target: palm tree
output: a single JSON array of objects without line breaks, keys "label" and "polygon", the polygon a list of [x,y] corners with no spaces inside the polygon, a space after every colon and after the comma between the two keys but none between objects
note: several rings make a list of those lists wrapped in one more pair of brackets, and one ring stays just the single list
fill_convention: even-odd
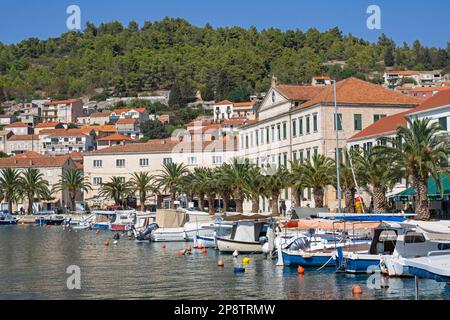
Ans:
[{"label": "palm tree", "polygon": [[158,188],[154,180],[154,177],[147,172],[141,172],[137,173],[133,173],[131,179],[129,181],[134,192],[138,192],[139,194],[140,203],[141,211],[145,211],[145,203],[148,194],[154,193],[158,193]]},{"label": "palm tree", "polygon": [[278,202],[281,192],[281,191],[289,186],[289,180],[290,174],[286,167],[282,166],[279,166],[278,169],[272,168],[274,172],[271,174],[265,176],[264,179],[265,188],[267,193],[271,198],[272,204],[272,215],[279,215]]},{"label": "palm tree", "polygon": [[[342,190],[344,196],[344,200],[345,206],[344,211],[348,213],[355,213],[355,202],[356,186],[355,177],[359,177],[359,168],[358,164],[361,162],[355,161],[358,157],[358,152],[354,149],[350,151],[346,148],[344,148],[344,153],[339,172],[340,176],[340,186]],[[333,182],[335,189],[337,189],[337,179],[334,179]],[[355,171],[355,175],[353,174],[353,170]]]},{"label": "palm tree", "polygon": [[184,177],[188,172],[187,167],[183,164],[169,163],[165,163],[162,170],[160,170],[160,174],[156,176],[156,180],[161,188],[166,192],[170,192],[171,202],[170,206],[173,210],[175,207],[175,202],[177,194],[182,189],[182,185]]},{"label": "palm tree", "polygon": [[380,157],[375,151],[377,147],[375,147],[371,152],[358,158],[359,166],[365,170],[359,170],[359,176],[361,177],[363,184],[368,191],[371,188],[374,210],[375,213],[385,213],[387,208],[386,193],[388,189],[392,189],[398,180],[402,175],[400,168],[390,161],[386,161],[386,157]]},{"label": "palm tree", "polygon": [[318,154],[313,156],[312,159],[308,160],[303,166],[305,185],[313,189],[313,196],[315,203],[315,208],[323,208],[324,204],[324,190],[327,186],[331,184],[333,180],[334,172],[334,167],[333,160],[322,155]]},{"label": "palm tree", "polygon": [[248,173],[251,165],[248,159],[234,158],[229,164],[225,164],[223,169],[224,171],[224,177],[229,185],[233,191],[233,196],[235,200],[236,204],[236,211],[239,213],[243,213],[243,203],[245,199],[245,188],[247,181],[248,177]]},{"label": "palm tree", "polygon": [[99,195],[109,198],[114,200],[115,204],[119,206],[123,206],[125,198],[130,195],[133,191],[132,185],[129,181],[125,181],[122,177],[112,176],[109,182],[103,183],[101,185]]},{"label": "palm tree", "polygon": [[202,179],[204,183],[205,187],[205,193],[208,199],[208,211],[210,215],[214,215],[215,211],[215,200],[219,189],[218,186],[217,180],[219,175],[218,176],[218,171],[215,169],[205,169]]},{"label": "palm tree", "polygon": [[58,184],[53,187],[53,192],[58,192],[63,190],[67,190],[69,194],[70,208],[73,212],[75,209],[75,203],[77,194],[81,192],[87,192],[93,189],[90,183],[84,176],[82,171],[78,169],[72,168],[63,173],[60,177],[60,180]]},{"label": "palm tree", "polygon": [[10,168],[6,168],[1,170],[0,177],[0,189],[3,194],[3,198],[8,204],[8,210],[11,215],[13,208],[13,203],[16,203],[20,198],[21,193],[20,188],[20,173],[18,170]]},{"label": "palm tree", "polygon": [[246,193],[250,196],[252,204],[252,213],[258,213],[260,208],[259,201],[260,197],[264,195],[265,187],[265,179],[261,172],[260,168],[256,166],[252,165],[249,169],[247,179],[244,188],[246,189]]},{"label": "palm tree", "polygon": [[232,187],[227,179],[227,170],[226,166],[222,166],[217,168],[216,173],[217,177],[217,181],[218,195],[222,196],[223,204],[223,208],[224,212],[225,212],[229,211],[230,201],[234,191]]},{"label": "palm tree", "polygon": [[386,161],[394,163],[398,165],[404,169],[409,180],[412,184],[416,195],[415,208],[417,219],[424,220],[430,220],[430,214],[428,204],[428,180],[430,176],[434,178],[442,193],[443,188],[442,183],[441,174],[448,174],[442,166],[447,164],[450,151],[450,141],[448,137],[439,134],[442,130],[438,123],[430,123],[431,119],[428,118],[419,120],[412,120],[408,119],[408,126],[400,126],[397,130],[397,136],[386,140],[390,143],[377,148],[377,153],[381,156],[386,157]]},{"label": "palm tree", "polygon": [[206,192],[206,187],[204,179],[205,179],[206,175],[206,169],[204,168],[195,168],[194,171],[186,176],[187,186],[191,191],[194,195],[198,197],[199,207],[201,211],[204,211],[204,200]]},{"label": "palm tree", "polygon": [[28,168],[24,171],[23,171],[19,179],[20,189],[28,200],[28,214],[32,214],[34,201],[35,198],[41,198],[46,199],[50,198],[50,194],[49,184],[47,180],[45,180],[43,175],[38,169],[32,168]]},{"label": "palm tree", "polygon": [[300,161],[296,160],[290,162],[291,168],[290,183],[292,191],[293,207],[301,207],[302,197],[303,191],[307,186],[305,182],[304,174],[303,165]]}]

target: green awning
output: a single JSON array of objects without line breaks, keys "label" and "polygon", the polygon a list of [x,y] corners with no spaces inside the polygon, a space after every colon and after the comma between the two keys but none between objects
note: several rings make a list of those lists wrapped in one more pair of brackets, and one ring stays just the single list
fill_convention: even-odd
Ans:
[{"label": "green awning", "polygon": [[[441,194],[437,183],[434,178],[430,177],[428,180],[428,196],[430,200],[442,200]],[[415,195],[414,188],[410,187],[394,196],[396,200],[404,201],[408,201]],[[450,179],[445,175],[441,173],[441,178],[443,186],[443,190],[444,200],[450,196]]]}]

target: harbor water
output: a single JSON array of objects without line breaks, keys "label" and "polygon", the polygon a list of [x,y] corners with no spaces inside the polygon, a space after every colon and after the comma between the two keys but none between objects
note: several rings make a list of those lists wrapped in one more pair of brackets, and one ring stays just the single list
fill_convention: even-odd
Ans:
[{"label": "harbor water", "polygon": [[[193,255],[179,256],[178,251],[190,245],[185,243],[167,243],[164,250],[161,243],[137,243],[124,236],[118,241],[117,245],[113,244],[113,233],[105,231],[97,234],[93,231],[69,231],[59,227],[41,227],[32,225],[0,226],[0,299],[212,299],[227,300],[231,299],[286,300],[311,299],[315,300],[346,299],[414,299],[414,279],[388,279],[389,288],[379,289],[381,276],[377,275],[356,275],[336,274],[333,269],[307,270],[303,276],[298,276],[296,268],[276,267],[276,260],[270,262],[262,255],[252,255],[244,273],[235,274],[232,266],[242,264],[243,254],[236,259],[229,255],[222,255],[210,248],[205,255],[199,250],[193,249]],[[440,284],[430,280],[420,280],[420,299],[450,299],[450,285]],[[66,282],[70,276],[67,272],[68,266],[79,266],[81,276],[81,289],[69,290]],[[358,283],[364,292],[360,297],[353,297],[351,288]],[[223,259],[225,267],[217,267],[217,259]],[[109,247],[104,244],[105,240],[110,242]]]}]

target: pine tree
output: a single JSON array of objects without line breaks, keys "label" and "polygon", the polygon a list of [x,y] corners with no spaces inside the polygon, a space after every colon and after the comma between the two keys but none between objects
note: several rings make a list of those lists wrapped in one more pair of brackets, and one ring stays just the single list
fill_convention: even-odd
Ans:
[{"label": "pine tree", "polygon": [[182,105],[182,100],[181,91],[178,83],[175,81],[171,89],[171,90],[168,103],[169,103],[169,106],[173,108],[180,108]]},{"label": "pine tree", "polygon": [[384,59],[385,65],[386,67],[390,67],[394,65],[395,64],[395,60],[393,52],[393,48],[392,46],[388,46],[386,50]]}]

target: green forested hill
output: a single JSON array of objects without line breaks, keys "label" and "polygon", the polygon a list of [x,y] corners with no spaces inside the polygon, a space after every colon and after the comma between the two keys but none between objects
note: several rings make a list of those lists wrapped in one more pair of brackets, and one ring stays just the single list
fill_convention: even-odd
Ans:
[{"label": "green forested hill", "polygon": [[[70,97],[93,95],[95,88],[104,88],[117,95],[134,95],[140,92],[150,92],[157,89],[174,89],[181,99],[187,101],[197,89],[202,91],[204,99],[245,99],[249,94],[267,89],[270,82],[270,74],[275,74],[282,83],[309,83],[312,75],[327,74],[339,79],[352,75],[365,79],[373,71],[383,71],[385,65],[418,70],[448,68],[450,64],[450,44],[445,48],[426,48],[416,41],[411,48],[407,44],[398,45],[384,35],[374,44],[350,35],[344,35],[337,27],[322,33],[313,28],[307,31],[270,29],[259,31],[255,28],[246,29],[237,27],[215,29],[208,25],[201,28],[191,25],[186,20],[166,18],[158,22],[148,22],[140,27],[133,21],[126,27],[115,21],[98,26],[88,23],[83,33],[67,32],[60,37],[42,41],[32,38],[13,45],[0,45],[0,100],[12,99],[23,100],[41,96]],[[344,67],[331,61],[346,61]]]}]

